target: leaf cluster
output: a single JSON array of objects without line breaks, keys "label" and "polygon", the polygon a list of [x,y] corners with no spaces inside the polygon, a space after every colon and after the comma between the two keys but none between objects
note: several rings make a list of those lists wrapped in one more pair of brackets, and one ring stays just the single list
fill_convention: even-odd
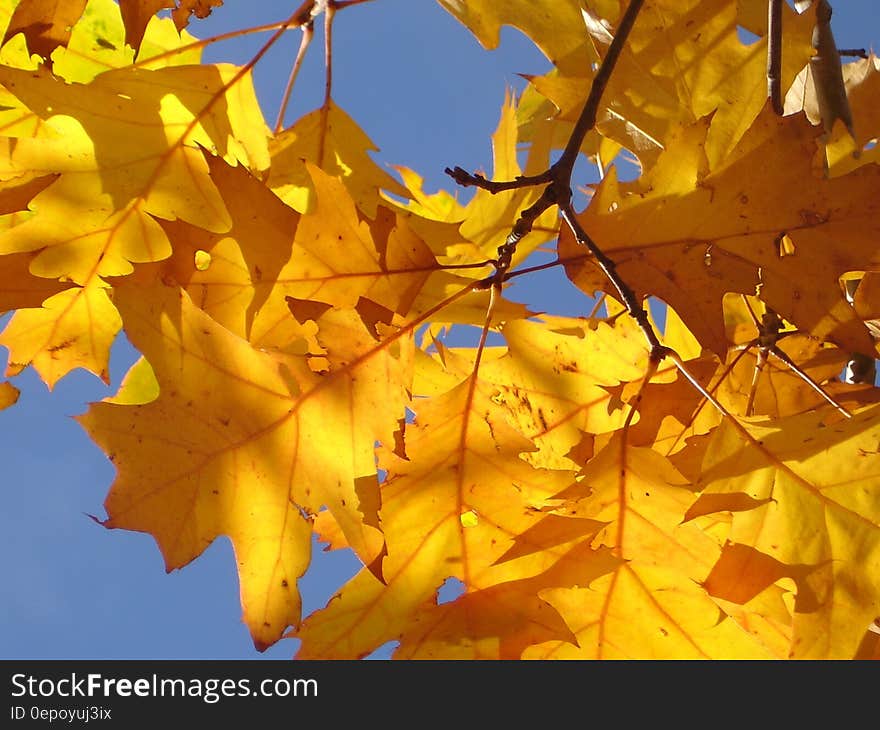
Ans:
[{"label": "leaf cluster", "polygon": [[[371,161],[371,140],[333,98],[329,72],[325,102],[289,127],[273,130],[264,120],[252,83],[252,65],[201,63],[203,45],[183,28],[191,17],[222,11],[220,2],[2,0],[0,70],[0,271],[3,311],[15,311],[0,339],[9,352],[8,378],[32,366],[49,387],[78,367],[107,380],[109,348],[122,330],[141,355],[114,396],[92,406],[78,420],[118,470],[105,504],[108,526],[151,533],[169,570],[185,566],[222,534],[235,546],[244,620],[261,651],[286,635],[299,637],[301,658],[356,658],[396,640],[398,658],[851,658],[876,652],[871,625],[880,613],[880,410],[874,385],[841,383],[840,372],[855,356],[876,357],[880,208],[876,56],[844,64],[852,119],[825,126],[808,78],[818,3],[801,15],[784,6],[786,115],[778,117],[766,100],[766,1],[647,0],[602,97],[599,113],[580,150],[602,173],[578,219],[640,301],[652,301],[652,328],[675,357],[659,361],[592,256],[547,209],[516,244],[505,285],[544,267],[560,270],[585,293],[584,316],[570,317],[513,302],[493,282],[501,247],[520,213],[539,201],[540,187],[479,190],[465,204],[450,192],[426,193],[418,173],[399,166],[394,177]],[[540,175],[567,141],[623,13],[619,0],[439,1],[489,49],[497,44],[501,25],[516,25],[552,60],[554,69],[505,102],[494,138],[494,180]],[[314,534],[331,549],[352,549],[364,566],[325,607],[303,620],[297,582],[309,567]],[[275,28],[266,48],[286,30],[310,28],[361,2],[306,2]],[[458,599],[440,603],[437,591],[452,578],[464,587]],[[633,163],[639,178],[621,182],[617,168]],[[550,246],[556,258],[535,266],[532,256]],[[15,402],[14,385],[3,383],[2,404]],[[738,26],[760,37],[746,46]]]}]

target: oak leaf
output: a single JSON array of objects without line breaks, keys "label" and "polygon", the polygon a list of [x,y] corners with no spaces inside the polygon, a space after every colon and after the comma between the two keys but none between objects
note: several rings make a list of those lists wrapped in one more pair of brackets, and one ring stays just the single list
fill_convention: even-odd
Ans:
[{"label": "oak leaf", "polygon": [[[116,286],[114,301],[125,319],[127,335],[149,362],[159,385],[159,398],[140,405],[96,404],[79,421],[114,460],[119,474],[106,503],[109,526],[150,532],[157,539],[169,571],[193,560],[220,534],[230,535],[237,556],[245,620],[260,650],[278,640],[288,625],[299,625],[300,600],[295,583],[308,567],[311,535],[311,516],[326,504],[343,528],[347,540],[367,564],[382,552],[382,539],[375,527],[378,496],[373,446],[376,440],[393,443],[393,431],[402,417],[406,383],[399,359],[365,327],[357,312],[331,311],[317,317],[318,332],[329,331],[330,342],[323,356],[260,351],[215,322],[193,304],[186,293],[157,281]],[[338,425],[349,422],[348,439],[340,442],[341,431],[325,429],[328,422]],[[309,360],[319,356],[324,364],[316,371]],[[178,424],[172,434],[167,429],[170,422]]]},{"label": "oak leaf", "polygon": [[[746,440],[736,428],[726,422],[715,432],[700,479],[702,494],[688,512],[688,518],[725,508],[734,512],[729,541],[755,549],[782,566],[778,569],[796,577],[798,588],[795,603],[791,655],[796,658],[853,656],[866,628],[880,612],[880,597],[876,579],[880,549],[880,468],[878,412],[876,405],[859,410],[850,420],[838,420],[829,415],[830,407],[776,421],[756,421],[744,424],[752,440]],[[765,572],[764,583],[770,585],[778,575]],[[751,509],[742,509],[744,496],[755,503]]]},{"label": "oak leaf", "polygon": [[[588,208],[578,217],[588,232],[615,262],[622,277],[633,285],[640,297],[655,294],[672,306],[698,339],[720,355],[726,351],[721,301],[726,292],[758,293],[770,307],[805,332],[836,343],[846,350],[870,353],[874,348],[867,330],[847,302],[837,281],[841,274],[878,265],[876,212],[880,195],[880,171],[874,166],[861,168],[844,177],[825,179],[812,167],[817,131],[802,117],[777,118],[767,106],[727,159],[710,168],[703,152],[707,119],[674,135],[654,168],[634,184],[620,184],[612,173],[599,186]],[[574,283],[589,293],[609,287],[598,270],[586,260],[570,233],[564,228],[559,241],[559,256]],[[794,243],[794,254],[786,254],[779,245],[785,235]],[[753,175],[756,164],[768,173]]]},{"label": "oak leaf", "polygon": [[[518,457],[531,443],[496,416],[487,392],[475,379],[468,379],[440,396],[412,404],[417,413],[416,424],[406,426],[406,457],[389,455],[383,465],[389,476],[382,488],[381,524],[387,547],[382,570],[384,584],[366,569],[353,578],[324,610],[307,618],[297,635],[302,641],[298,657],[353,658],[363,656],[387,641],[398,638],[409,626],[421,606],[450,575],[463,581],[470,590],[493,585],[512,577],[523,578],[521,565],[493,565],[511,545],[510,540],[538,520],[538,513],[529,508],[539,507],[571,478],[571,471],[534,469]],[[555,560],[551,555],[526,556],[533,573]]]},{"label": "oak leaf", "polygon": [[552,63],[563,69],[586,69],[594,58],[585,40],[584,23],[579,4],[573,0],[564,0],[557,2],[550,0],[510,0],[502,4],[486,0],[439,0],[441,6],[468,28],[486,49],[497,48],[500,38],[500,30],[503,25],[510,25],[518,28],[534,41]]},{"label": "oak leaf", "polygon": [[[747,46],[739,40],[737,28],[737,3],[733,0],[709,4],[697,1],[648,0],[639,16],[603,96],[597,127],[600,133],[633,151],[643,163],[653,163],[676,125],[693,123],[707,115],[713,115],[705,144],[705,153],[712,165],[728,155],[760,111],[766,97],[766,38]],[[573,121],[582,109],[591,82],[585,65],[572,74],[555,71],[543,77],[530,77],[531,83],[560,109],[560,119]],[[813,20],[784,6],[785,40],[782,74],[783,89],[788,87],[810,57],[810,42]],[[598,53],[603,56],[611,39],[606,31],[593,32]]]}]

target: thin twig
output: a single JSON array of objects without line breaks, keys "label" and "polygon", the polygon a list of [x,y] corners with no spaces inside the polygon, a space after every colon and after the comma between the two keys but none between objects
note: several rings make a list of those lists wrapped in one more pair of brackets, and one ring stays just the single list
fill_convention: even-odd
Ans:
[{"label": "thin twig", "polygon": [[839,49],[838,52],[840,56],[851,57],[858,57],[864,59],[869,58],[869,55],[864,47],[859,49]]},{"label": "thin twig", "polygon": [[661,344],[644,308],[631,288],[625,283],[617,272],[615,263],[603,253],[582,227],[576,217],[570,202],[560,207],[560,212],[563,219],[570,227],[578,243],[585,246],[593,255],[602,271],[615,288],[621,301],[626,307],[629,314],[636,322],[648,342],[651,352],[651,357],[659,362],[669,353],[669,349]]},{"label": "thin twig", "polygon": [[303,61],[306,52],[311,42],[314,35],[314,23],[311,21],[302,26],[302,36],[300,45],[290,74],[287,83],[279,110],[274,130],[277,135],[282,128],[294,85]]},{"label": "thin twig", "polygon": [[821,386],[817,383],[781,349],[774,345],[769,351],[786,365],[825,400],[843,415],[847,418],[852,418],[852,414],[845,408],[823,390]]},{"label": "thin twig", "polygon": [[750,387],[747,402],[744,411],[744,415],[751,416],[753,411],[755,399],[760,378],[764,368],[768,361],[768,357],[769,349],[765,347],[758,347],[758,354],[755,367],[753,371],[752,381]]},{"label": "thin twig", "polygon": [[782,45],[782,0],[769,0],[768,9],[768,50],[767,71],[768,93],[774,112],[779,116],[783,116],[784,112],[781,89]]}]

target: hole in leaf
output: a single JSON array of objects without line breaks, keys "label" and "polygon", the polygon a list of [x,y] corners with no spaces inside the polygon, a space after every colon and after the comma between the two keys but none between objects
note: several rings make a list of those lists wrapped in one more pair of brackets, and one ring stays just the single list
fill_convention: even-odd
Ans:
[{"label": "hole in leaf", "polygon": [[775,241],[777,249],[777,253],[780,258],[795,254],[795,246],[792,240],[788,235],[783,233],[781,236],[777,237]]},{"label": "hole in leaf", "polygon": [[212,260],[211,254],[206,251],[199,249],[194,253],[194,262],[195,268],[199,271],[206,271],[210,267]]},{"label": "hole in leaf", "polygon": [[436,599],[437,605],[442,605],[453,601],[465,593],[465,584],[460,580],[453,577],[448,577],[438,590]]},{"label": "hole in leaf", "polygon": [[751,45],[761,40],[761,37],[742,26],[737,25],[737,34],[739,41],[745,45]]},{"label": "hole in leaf", "polygon": [[477,526],[479,522],[479,519],[476,512],[474,510],[470,510],[465,512],[460,515],[460,519],[461,525],[465,528],[472,528]]}]

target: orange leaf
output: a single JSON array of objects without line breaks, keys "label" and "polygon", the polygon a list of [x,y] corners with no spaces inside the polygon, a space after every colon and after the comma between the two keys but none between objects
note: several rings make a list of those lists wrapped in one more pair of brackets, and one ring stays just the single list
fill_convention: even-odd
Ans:
[{"label": "orange leaf", "polygon": [[65,46],[70,38],[71,30],[84,11],[88,0],[21,0],[15,9],[3,39],[4,43],[19,32],[24,33],[30,52],[40,56],[51,64],[50,57],[53,51],[60,46]]},{"label": "orange leaf", "polygon": [[178,29],[181,30],[188,24],[191,16],[194,15],[200,19],[208,18],[214,8],[223,5],[223,0],[177,0],[178,7],[172,11],[172,16]]},{"label": "orange leaf", "polygon": [[148,23],[153,16],[162,9],[175,7],[175,0],[119,0],[120,8],[126,31],[125,38],[127,43],[138,50]]},{"label": "orange leaf", "polygon": [[[579,220],[604,252],[615,261],[620,275],[642,296],[655,294],[671,305],[698,339],[721,356],[727,351],[721,298],[729,291],[758,295],[781,316],[820,339],[829,339],[849,351],[873,352],[873,341],[841,291],[837,280],[845,272],[875,267],[880,261],[875,242],[880,236],[880,170],[875,166],[862,167],[843,177],[823,180],[812,166],[818,132],[802,117],[776,117],[768,105],[729,156],[711,170],[702,151],[708,120],[703,120],[673,136],[654,168],[635,184],[619,184],[613,174],[606,177]],[[558,250],[569,276],[588,293],[611,287],[564,227]],[[778,243],[786,233],[794,244],[794,254],[782,252]]]},{"label": "orange leaf", "polygon": [[[169,570],[193,561],[219,534],[230,535],[237,556],[245,620],[260,650],[278,640],[288,625],[299,625],[301,605],[295,582],[308,568],[312,517],[325,504],[341,526],[347,541],[368,565],[383,551],[376,512],[379,504],[374,442],[391,442],[407,400],[403,369],[389,347],[367,329],[356,311],[328,310],[313,324],[319,334],[326,332],[329,352],[298,354],[262,351],[217,324],[176,288],[155,281],[140,286],[130,282],[115,289],[115,302],[125,318],[128,337],[150,362],[159,386],[159,398],[137,405],[97,403],[79,420],[115,463],[119,473],[106,503],[108,526],[149,532],[157,539]],[[143,402],[141,398],[124,397],[121,402]]]}]

